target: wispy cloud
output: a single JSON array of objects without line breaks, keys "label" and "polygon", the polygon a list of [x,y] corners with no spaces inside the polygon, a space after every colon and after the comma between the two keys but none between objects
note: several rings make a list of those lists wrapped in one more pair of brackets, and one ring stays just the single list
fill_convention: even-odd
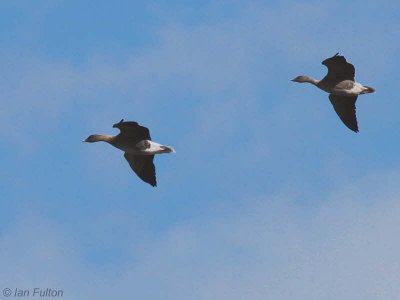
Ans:
[{"label": "wispy cloud", "polygon": [[[318,77],[326,73],[319,61],[337,51],[347,54],[360,70],[359,77],[388,88],[387,77],[395,79],[397,63],[393,59],[397,46],[387,24],[399,25],[388,17],[372,23],[363,19],[381,13],[378,9],[366,15],[367,5],[361,6],[362,12],[344,11],[342,3],[285,3],[276,5],[254,2],[245,5],[238,1],[224,18],[209,16],[198,22],[177,21],[168,13],[158,12],[164,23],[152,32],[155,42],[138,47],[119,58],[101,49],[87,60],[78,62],[60,58],[53,58],[27,50],[13,53],[12,49],[2,49],[0,90],[4,100],[0,110],[0,141],[8,153],[24,152],[24,160],[15,159],[0,173],[17,206],[10,211],[37,211],[37,216],[15,215],[0,235],[1,281],[12,287],[52,285],[65,289],[65,298],[128,299],[321,299],[396,299],[399,293],[398,236],[398,171],[385,171],[397,157],[396,145],[383,141],[384,129],[396,123],[396,99],[393,89],[378,90],[382,106],[367,100],[358,111],[360,123],[375,122],[368,134],[351,135],[342,128],[325,95],[305,87],[289,90],[291,77],[303,72]],[[80,140],[90,133],[111,133],[111,124],[123,117],[138,120],[151,128],[154,139],[176,146],[178,152],[170,165],[158,174],[163,184],[150,194],[133,185],[134,177],[120,153],[104,146],[81,148]],[[338,18],[343,26],[332,24],[333,17]],[[44,201],[32,199],[37,195],[44,195]],[[157,166],[168,163],[160,157]]]},{"label": "wispy cloud", "polygon": [[[217,112],[223,104],[223,110],[229,107],[237,107],[237,112],[242,109],[232,99],[233,95],[247,96],[261,81],[251,82],[260,74],[266,80],[275,66],[268,66],[270,59],[262,58],[266,55],[277,55],[276,51],[295,48],[286,43],[295,43],[283,33],[296,35],[289,26],[275,27],[276,22],[284,13],[288,22],[298,11],[294,9],[286,13],[283,8],[268,12],[256,12],[251,9],[245,11],[240,22],[235,19],[227,19],[218,24],[187,26],[183,24],[169,24],[155,33],[159,38],[159,42],[126,59],[124,64],[116,63],[112,57],[98,56],[82,65],[75,65],[69,62],[49,59],[45,57],[36,57],[29,53],[19,55],[5,54],[2,58],[2,93],[6,101],[1,114],[3,134],[12,139],[8,134],[10,127],[17,131],[27,132],[30,122],[50,125],[54,123],[59,115],[69,109],[83,109],[94,104],[87,103],[95,101],[97,105],[105,108],[103,113],[110,115],[109,109],[116,105],[120,105],[120,110],[131,109],[148,112],[162,103],[165,94],[171,96],[171,90],[178,95],[174,100],[169,97],[170,104],[177,105],[187,100],[188,93],[197,93],[202,103],[193,103],[195,107],[216,112],[216,118],[201,118],[201,123],[214,122],[215,119],[230,118]],[[298,18],[302,24],[310,16],[315,19],[317,15],[314,10],[307,15],[298,14]],[[252,68],[260,63],[266,67],[262,73],[252,74]],[[132,100],[127,104],[125,99],[117,99],[121,94]],[[217,107],[213,108],[215,100],[219,103]],[[111,95],[113,91],[118,91],[116,96]],[[217,123],[209,128],[219,126],[220,122]]]},{"label": "wispy cloud", "polygon": [[[101,113],[90,114],[90,118],[115,118],[117,111],[132,111],[150,114],[166,101],[171,105],[183,106],[189,101],[196,110],[186,113],[194,113],[201,127],[209,133],[215,128],[225,128],[220,124],[230,124],[228,128],[233,128],[237,115],[260,101],[264,90],[284,88],[282,82],[299,72],[303,72],[306,62],[313,62],[311,71],[317,76],[325,72],[318,62],[335,51],[357,52],[358,61],[353,57],[356,63],[361,62],[374,54],[362,73],[376,79],[372,74],[368,75],[368,66],[375,70],[392,64],[387,55],[395,50],[388,42],[390,38],[380,24],[365,28],[366,34],[359,34],[357,28],[350,32],[346,26],[333,30],[331,24],[332,14],[340,9],[334,5],[312,4],[279,5],[272,7],[252,3],[220,21],[188,25],[167,20],[159,30],[154,32],[157,42],[142,49],[118,62],[112,56],[99,54],[85,63],[76,66],[70,62],[32,56],[29,52],[22,57],[5,53],[2,58],[2,93],[6,102],[1,111],[3,135],[13,139],[8,133],[12,127],[14,132],[32,130],[28,124],[34,122],[51,126],[62,112],[76,110],[87,112],[92,107],[103,108]],[[369,53],[359,50],[371,39],[378,41],[368,45]],[[274,104],[272,100],[263,100]]]},{"label": "wispy cloud", "polygon": [[[365,177],[351,184],[343,185],[336,191],[319,199],[317,206],[310,207],[295,195],[282,194],[271,197],[260,196],[256,199],[243,199],[247,205],[241,209],[230,210],[221,215],[193,220],[189,223],[178,224],[163,234],[131,245],[131,255],[123,264],[102,270],[88,267],[79,256],[80,248],[69,233],[42,218],[32,217],[1,234],[2,282],[11,286],[27,286],[48,285],[64,288],[66,298],[71,299],[78,295],[91,295],[99,299],[108,299],[112,296],[123,300],[133,296],[141,298],[189,299],[266,299],[337,299],[341,298],[364,299],[395,299],[400,291],[397,282],[400,276],[399,253],[400,244],[397,240],[400,226],[397,182],[400,175],[398,171]],[[375,187],[375,193],[365,192],[371,184]]]}]

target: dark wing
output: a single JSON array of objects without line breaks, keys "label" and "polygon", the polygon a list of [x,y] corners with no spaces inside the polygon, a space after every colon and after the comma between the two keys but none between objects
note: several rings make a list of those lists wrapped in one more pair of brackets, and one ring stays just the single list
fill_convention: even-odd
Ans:
[{"label": "dark wing", "polygon": [[344,80],[350,80],[354,81],[355,73],[355,69],[353,65],[347,62],[344,56],[339,56],[338,53],[336,55],[323,61],[322,64],[328,68],[328,72],[323,80],[332,82],[334,84],[340,82]]},{"label": "dark wing", "polygon": [[350,129],[355,132],[358,132],[358,127],[356,115],[356,109],[355,104],[358,96],[350,97],[339,96],[331,94],[330,93],[329,98],[337,114],[345,125]]},{"label": "dark wing", "polygon": [[125,152],[124,156],[132,169],[143,181],[148,183],[154,187],[157,185],[156,180],[156,176],[154,162],[153,164],[154,155],[134,155],[126,153]]},{"label": "dark wing", "polygon": [[129,138],[132,139],[139,141],[147,139],[147,140],[151,140],[150,134],[148,128],[141,126],[136,122],[124,122],[123,119],[120,122],[113,125],[113,128],[118,128],[121,132],[120,134]]}]

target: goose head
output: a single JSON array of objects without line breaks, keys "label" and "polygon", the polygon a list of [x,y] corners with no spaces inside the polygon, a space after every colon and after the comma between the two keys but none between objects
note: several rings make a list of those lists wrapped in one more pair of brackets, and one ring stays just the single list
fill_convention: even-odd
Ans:
[{"label": "goose head", "polygon": [[89,136],[89,137],[82,141],[83,142],[94,143],[92,142],[104,141],[108,142],[110,137],[109,136],[94,134],[92,135]]},{"label": "goose head", "polygon": [[300,75],[290,81],[302,83],[310,83],[314,85],[318,86],[319,82],[319,80],[314,79],[308,76]]},{"label": "goose head", "polygon": [[302,75],[298,76],[291,80],[291,81],[296,82],[302,83],[306,82],[310,82],[310,78],[307,76]]}]

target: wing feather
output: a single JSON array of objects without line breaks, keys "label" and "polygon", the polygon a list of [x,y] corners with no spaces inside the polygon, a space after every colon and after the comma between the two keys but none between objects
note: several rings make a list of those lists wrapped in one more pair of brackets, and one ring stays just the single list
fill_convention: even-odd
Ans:
[{"label": "wing feather", "polygon": [[353,65],[347,62],[344,56],[340,56],[338,52],[336,55],[323,61],[322,64],[328,68],[328,72],[323,81],[328,81],[334,84],[338,83],[344,80],[349,80],[354,81],[355,73],[355,69]]},{"label": "wing feather", "polygon": [[136,122],[132,122],[130,121],[124,122],[123,118],[120,122],[113,125],[113,128],[118,128],[120,131],[120,135],[128,137],[138,142],[142,140],[151,140],[151,138],[150,133],[148,128],[141,126]]},{"label": "wing feather", "polygon": [[358,132],[358,127],[356,115],[356,108],[355,104],[358,96],[350,97],[338,96],[330,93],[329,98],[337,114],[344,124],[350,129],[355,132]]},{"label": "wing feather", "polygon": [[150,184],[150,185],[154,187],[157,185],[156,180],[156,173],[154,163],[153,164],[154,155],[133,155],[125,152],[124,156],[128,162],[131,168],[137,175],[140,178],[145,182]]}]

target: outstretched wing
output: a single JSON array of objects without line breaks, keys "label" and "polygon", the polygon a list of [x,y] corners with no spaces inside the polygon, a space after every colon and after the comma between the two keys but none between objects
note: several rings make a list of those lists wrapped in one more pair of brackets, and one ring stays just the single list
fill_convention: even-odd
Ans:
[{"label": "outstretched wing", "polygon": [[321,63],[328,68],[328,72],[323,81],[329,81],[333,84],[339,83],[344,80],[350,80],[354,81],[355,73],[355,69],[353,65],[347,62],[344,56],[340,56],[338,52],[337,54],[332,57],[325,60]]},{"label": "outstretched wing", "polygon": [[131,121],[126,122],[122,119],[120,122],[113,125],[113,128],[117,128],[119,129],[121,133],[120,134],[134,140],[138,141],[138,142],[142,140],[151,140],[150,133],[148,129],[148,128],[141,126],[136,122],[129,122]]},{"label": "outstretched wing", "polygon": [[337,114],[345,125],[350,129],[355,132],[358,132],[358,127],[356,115],[356,108],[355,104],[358,96],[350,97],[339,96],[331,94],[330,93],[329,98]]},{"label": "outstretched wing", "polygon": [[154,155],[134,155],[126,153],[125,152],[124,156],[132,169],[137,175],[140,178],[145,182],[148,183],[154,187],[157,185],[156,180],[156,175],[154,163],[153,164]]}]

